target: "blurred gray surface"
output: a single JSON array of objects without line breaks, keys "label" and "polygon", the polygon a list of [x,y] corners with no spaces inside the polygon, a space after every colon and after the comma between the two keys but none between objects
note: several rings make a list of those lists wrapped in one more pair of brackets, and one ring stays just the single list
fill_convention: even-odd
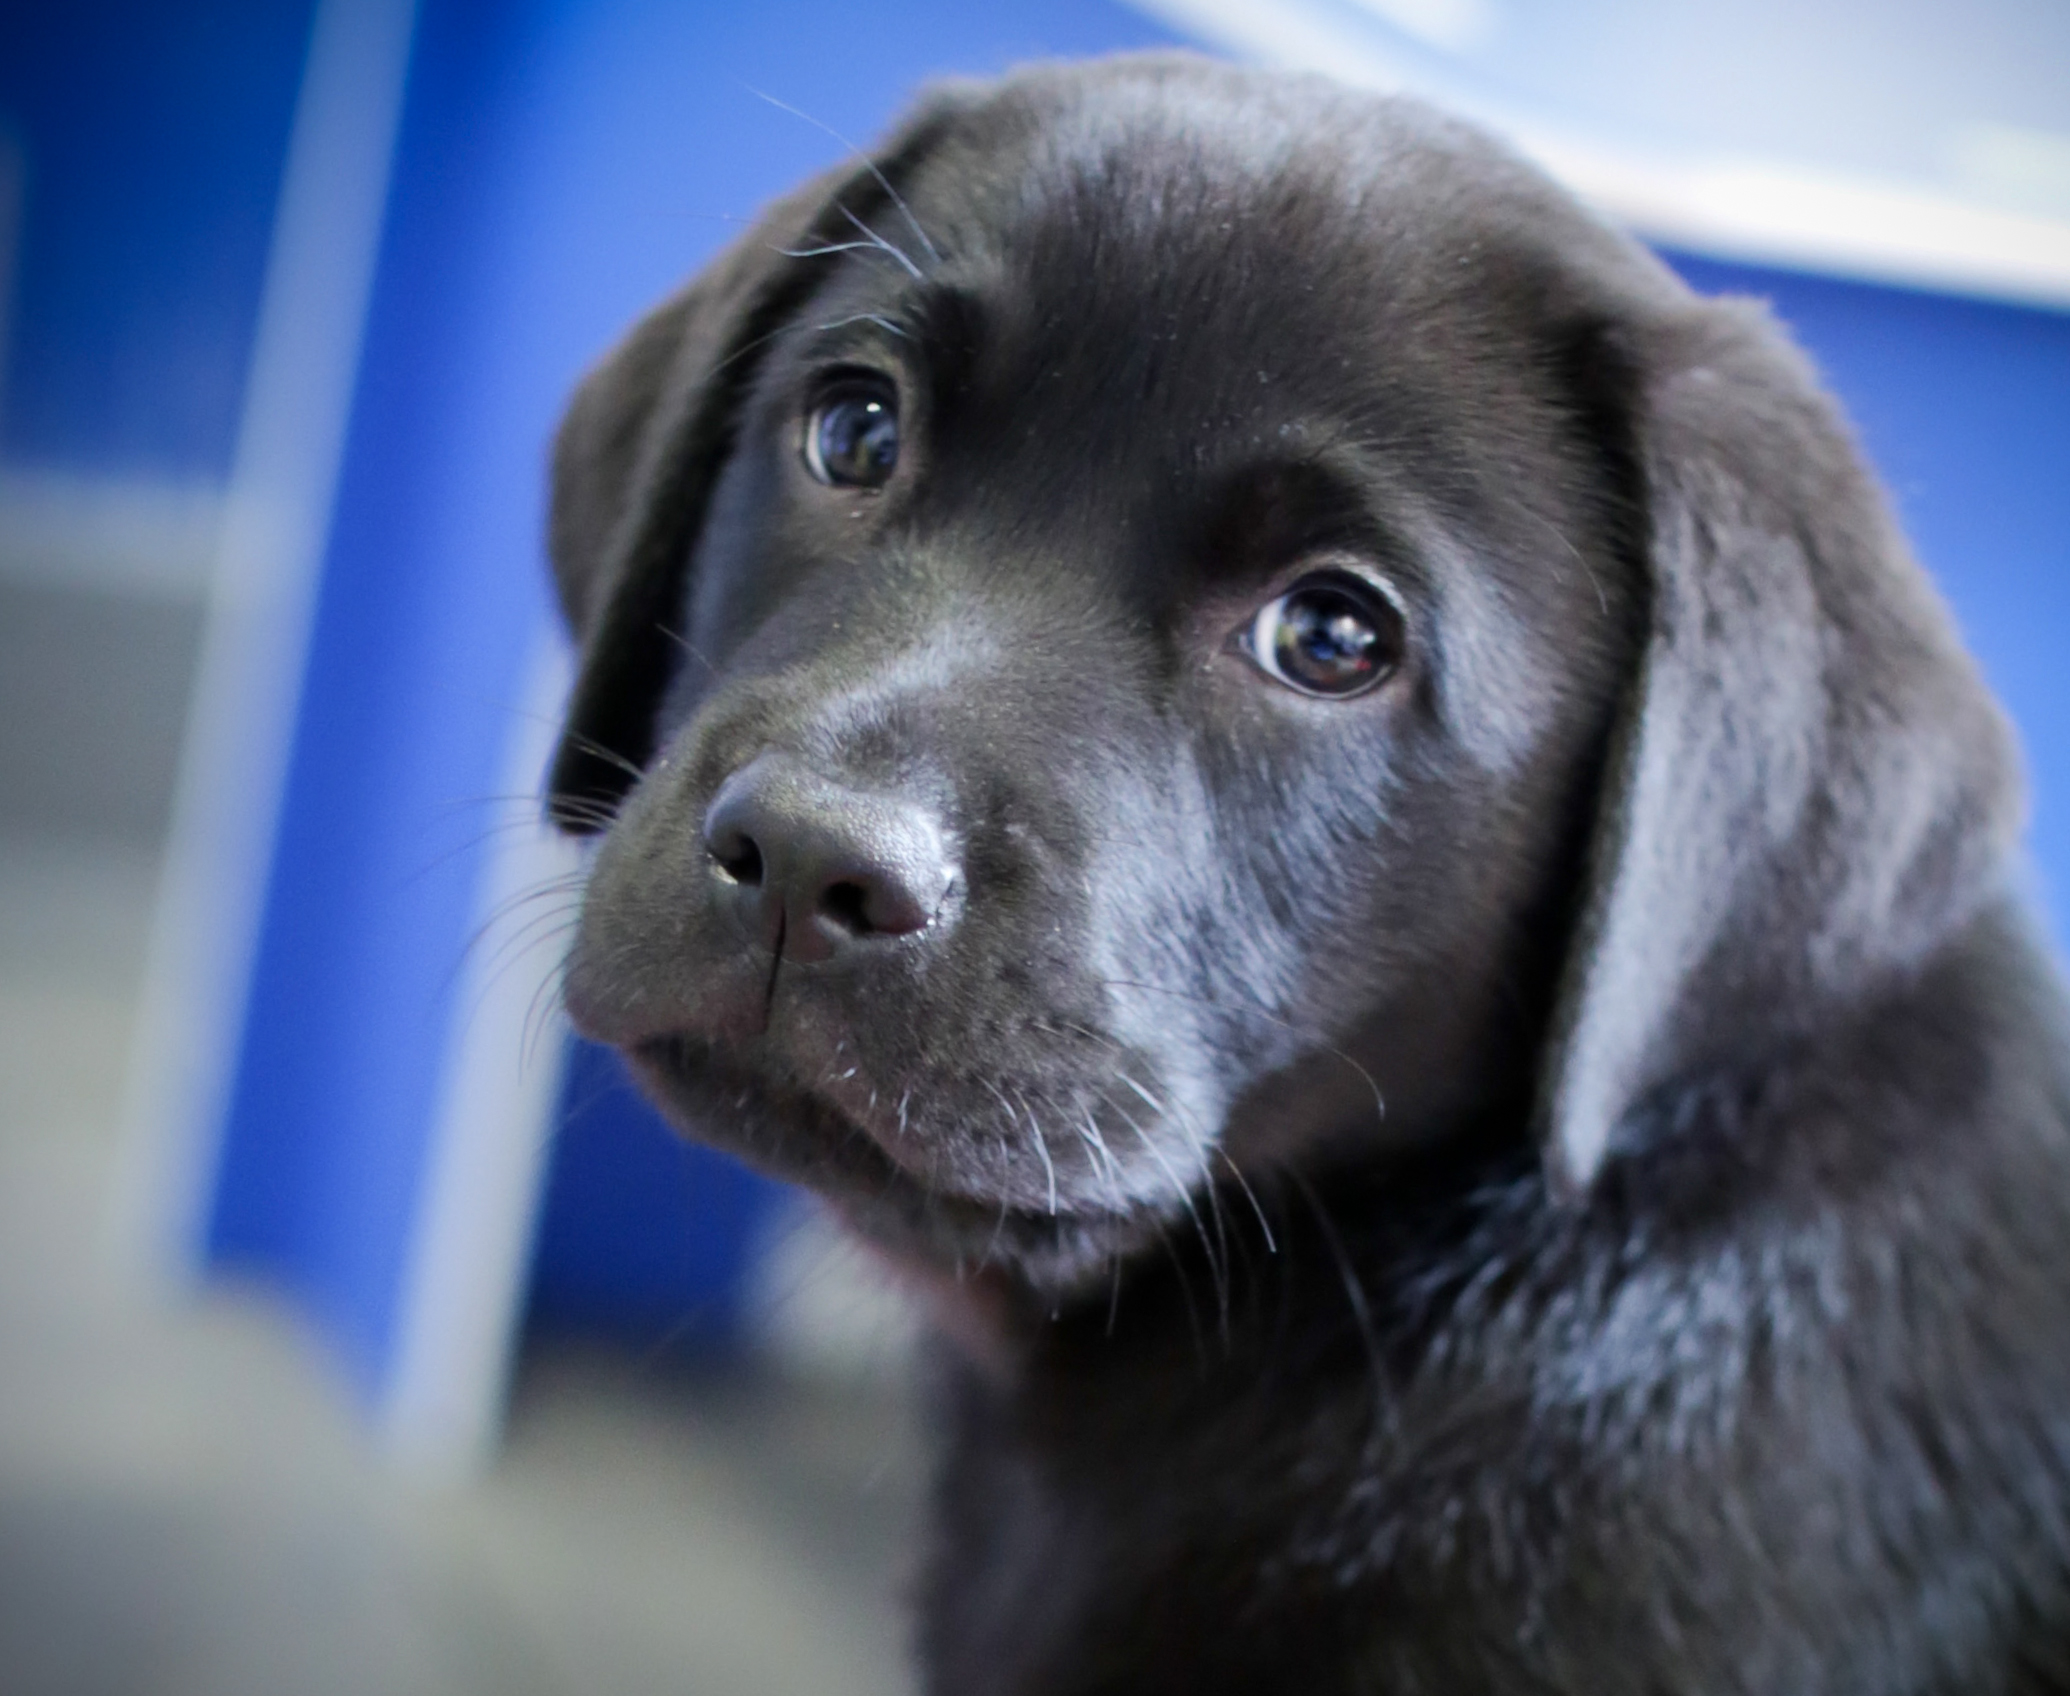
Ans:
[{"label": "blurred gray surface", "polygon": [[131,594],[92,584],[75,587],[0,576],[0,834],[94,836],[141,847],[158,839],[167,817],[190,676],[200,635],[199,600],[190,597]]},{"label": "blurred gray surface", "polygon": [[204,585],[222,514],[222,495],[206,486],[89,478],[0,466],[0,835],[146,847],[159,841],[168,816],[189,688],[201,638]]},{"label": "blurred gray surface", "polygon": [[373,1451],[341,1383],[284,1311],[255,1294],[216,1290],[174,1302],[126,1267],[109,1222],[123,1152],[115,1129],[172,748],[192,634],[159,613],[180,603],[0,582],[0,685],[9,719],[0,746],[0,1152],[0,1691],[7,1696],[527,1696],[534,1693],[889,1693],[906,1689],[900,1594],[921,1470],[908,1406],[886,1387],[807,1388],[752,1374],[688,1379],[603,1353],[564,1352],[526,1362],[503,1459],[474,1487],[433,1493],[393,1474]]}]

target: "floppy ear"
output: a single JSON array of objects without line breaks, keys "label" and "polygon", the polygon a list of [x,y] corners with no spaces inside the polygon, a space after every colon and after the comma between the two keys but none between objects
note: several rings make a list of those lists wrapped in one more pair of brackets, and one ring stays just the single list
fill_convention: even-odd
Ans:
[{"label": "floppy ear", "polygon": [[1632,333],[1609,353],[1628,373],[1629,460],[1643,504],[1651,618],[1608,766],[1579,927],[1566,970],[1540,1093],[1540,1123],[1551,1182],[1569,1196],[1583,1192],[1651,1096],[1678,1080],[1755,1056],[1920,963],[1998,888],[2021,808],[2013,738],[1807,364],[1753,304],[1704,302]]},{"label": "floppy ear", "polygon": [[[684,289],[647,316],[582,382],[557,434],[553,456],[549,545],[561,607],[579,647],[579,672],[548,784],[548,808],[560,827],[576,834],[600,831],[653,752],[655,721],[676,655],[671,636],[711,488],[731,449],[736,414],[758,368],[755,357],[764,343],[827,280],[827,259],[796,256],[855,242],[861,225],[874,225],[892,239],[917,236],[892,185],[926,153],[954,113],[953,97],[944,91],[898,133],[880,158],[831,170],[775,203],[751,229]],[[888,207],[898,224],[878,222]]]}]

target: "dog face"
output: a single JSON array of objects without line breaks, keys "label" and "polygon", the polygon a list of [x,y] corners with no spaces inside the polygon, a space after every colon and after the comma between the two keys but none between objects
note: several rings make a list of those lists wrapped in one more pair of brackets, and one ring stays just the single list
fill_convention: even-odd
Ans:
[{"label": "dog face", "polygon": [[808,186],[634,336],[583,388],[558,447],[554,555],[585,663],[554,788],[563,822],[603,833],[566,982],[577,1026],[620,1047],[679,1124],[828,1195],[867,1234],[938,1264],[998,1263],[1056,1291],[1102,1271],[1219,1190],[1497,1124],[1537,1128],[1557,1184],[1578,1194],[1661,1083],[1918,957],[1988,885],[2013,814],[2005,735],[1801,366],[1750,313],[1705,304],[1486,140],[1409,105],[1167,58],[1043,72],[939,96],[874,159]]}]

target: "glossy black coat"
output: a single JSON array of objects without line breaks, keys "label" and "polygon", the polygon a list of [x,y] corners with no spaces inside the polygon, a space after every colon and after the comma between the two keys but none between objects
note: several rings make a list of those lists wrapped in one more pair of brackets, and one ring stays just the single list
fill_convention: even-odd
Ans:
[{"label": "glossy black coat", "polygon": [[[929,1690],[963,1693],[2039,1692],[2070,1688],[2070,1142],[2062,990],[2008,888],[2019,800],[2011,738],[1812,373],[1754,306],[1704,301],[1488,138],[1419,107],[1305,80],[1152,57],[941,89],[879,151],[803,188],[601,364],[575,400],[556,455],[554,558],[584,664],[554,785],[562,822],[603,836],[567,981],[577,1023],[621,1047],[683,1128],[816,1189],[935,1298],[944,1329],[945,1466],[919,1636]],[[805,787],[838,846],[899,825],[898,926],[824,926],[801,954],[712,846],[750,766]],[[1238,638],[1259,608],[1321,570],[1358,574],[1401,611],[1400,659],[1378,687],[1341,701],[1306,697],[1265,675]],[[898,394],[900,454],[881,489],[829,486],[804,451],[814,407],[862,371]]]}]

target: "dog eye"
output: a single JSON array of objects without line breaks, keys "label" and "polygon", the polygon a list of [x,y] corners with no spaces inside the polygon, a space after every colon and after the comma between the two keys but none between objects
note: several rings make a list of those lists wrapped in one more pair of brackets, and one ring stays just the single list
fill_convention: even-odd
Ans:
[{"label": "dog eye", "polygon": [[1401,657],[1404,627],[1400,611],[1378,588],[1351,572],[1331,570],[1312,573],[1260,610],[1236,633],[1232,644],[1270,677],[1306,695],[1347,698],[1373,687],[1391,674]]},{"label": "dog eye", "polygon": [[835,487],[876,489],[888,481],[896,465],[900,446],[896,390],[888,380],[873,376],[852,376],[841,379],[822,393],[807,420],[803,450],[807,465],[816,480]]}]

